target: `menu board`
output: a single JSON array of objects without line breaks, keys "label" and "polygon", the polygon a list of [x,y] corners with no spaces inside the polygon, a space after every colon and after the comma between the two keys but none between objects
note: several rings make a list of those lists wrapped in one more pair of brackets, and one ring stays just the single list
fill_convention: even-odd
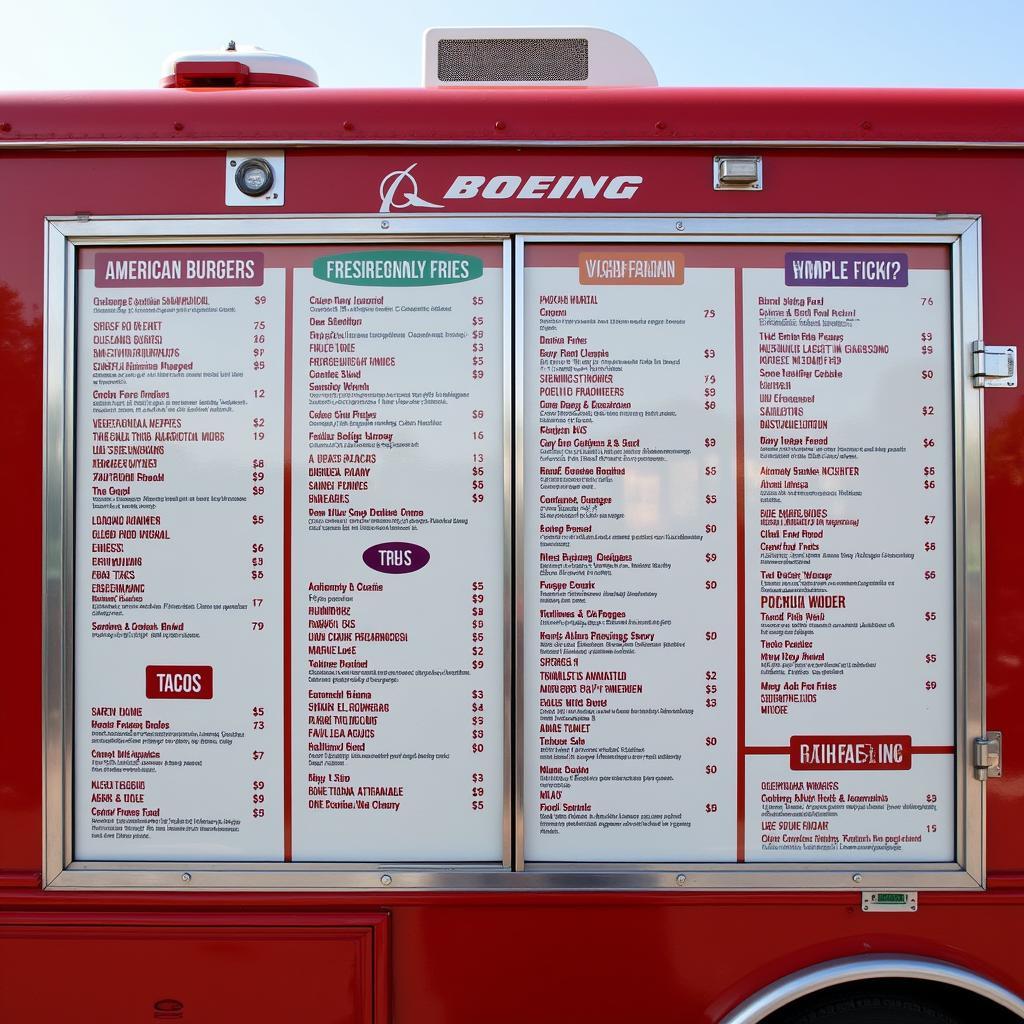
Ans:
[{"label": "menu board", "polygon": [[74,849],[80,860],[369,861],[501,861],[503,852],[503,597],[504,575],[502,247],[471,245],[372,250],[365,246],[85,251],[79,264],[76,474]]},{"label": "menu board", "polygon": [[526,860],[533,862],[952,861],[954,857],[953,453],[949,259],[944,247],[635,246],[610,244],[528,246],[525,271],[524,554],[524,800]]},{"label": "menu board", "polygon": [[[508,863],[506,691],[510,509],[520,518],[512,567],[522,625],[517,706],[526,864],[622,865],[949,862],[955,860],[955,509],[950,257],[946,246],[528,242],[522,279],[521,452],[506,452],[506,268],[502,244],[462,243],[83,248],[78,267],[75,399],[73,844],[77,861],[192,861],[369,864]],[[522,467],[518,494],[505,493],[507,459]]]}]

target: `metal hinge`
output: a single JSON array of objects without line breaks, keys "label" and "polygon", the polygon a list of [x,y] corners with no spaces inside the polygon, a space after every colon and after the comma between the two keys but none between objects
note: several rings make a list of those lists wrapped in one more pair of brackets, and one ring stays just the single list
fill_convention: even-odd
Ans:
[{"label": "metal hinge", "polygon": [[986,781],[990,778],[1000,778],[1002,774],[1002,732],[994,731],[974,739],[974,765],[976,777],[981,781]]},{"label": "metal hinge", "polygon": [[1002,387],[1017,387],[1017,361],[1016,346],[988,346],[982,341],[975,341],[972,349],[973,361],[972,373],[974,386],[979,388]]}]

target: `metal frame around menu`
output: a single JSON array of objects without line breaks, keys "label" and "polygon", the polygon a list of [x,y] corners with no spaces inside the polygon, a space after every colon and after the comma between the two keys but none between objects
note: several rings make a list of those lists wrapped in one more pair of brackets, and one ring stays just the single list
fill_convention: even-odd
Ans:
[{"label": "metal frame around menu", "polygon": [[[44,396],[43,817],[44,887],[58,889],[243,890],[584,891],[975,889],[985,886],[985,795],[972,767],[972,741],[985,732],[984,627],[984,448],[982,391],[972,387],[971,346],[982,337],[980,218],[976,216],[749,215],[557,216],[262,216],[49,218],[46,223]],[[512,560],[522,551],[523,257],[525,244],[574,241],[629,243],[938,244],[950,246],[955,549],[955,860],[950,862],[734,863],[526,863],[523,859],[522,751],[523,577]],[[72,846],[72,762],[74,689],[74,468],[77,248],[83,245],[244,245],[378,243],[399,241],[496,243],[503,245],[504,495],[505,550],[504,555],[504,854],[502,863],[379,863],[74,861]]]}]

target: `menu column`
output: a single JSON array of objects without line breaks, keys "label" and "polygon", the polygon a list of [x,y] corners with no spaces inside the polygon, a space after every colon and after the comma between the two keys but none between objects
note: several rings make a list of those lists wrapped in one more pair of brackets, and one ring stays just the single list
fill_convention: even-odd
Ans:
[{"label": "menu column", "polygon": [[524,306],[526,347],[524,367],[524,723],[526,858],[532,861],[732,860],[736,843],[736,559],[734,270],[684,266],[683,247],[537,245],[527,248]]},{"label": "menu column", "polygon": [[170,250],[84,252],[79,273],[76,484],[75,733],[75,857],[82,860],[152,859],[279,860],[282,848],[282,548],[284,271],[264,268],[264,253],[240,248],[226,252]]},{"label": "menu column", "polygon": [[292,515],[293,859],[297,860],[381,861],[501,860],[504,801],[504,461],[502,255],[501,246],[430,247],[411,250],[334,250],[295,270]]},{"label": "menu column", "polygon": [[776,252],[777,266],[744,270],[747,572],[746,615],[746,856],[750,860],[860,861],[948,861],[954,859],[954,615],[953,430],[948,251],[938,246],[910,250]]}]

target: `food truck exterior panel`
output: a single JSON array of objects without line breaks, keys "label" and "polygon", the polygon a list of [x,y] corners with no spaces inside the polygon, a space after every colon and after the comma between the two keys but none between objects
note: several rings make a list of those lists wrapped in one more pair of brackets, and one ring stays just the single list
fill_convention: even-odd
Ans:
[{"label": "food truck exterior panel", "polygon": [[[754,1021],[831,1004],[862,1021],[882,1002],[912,1014],[936,1005],[955,1021],[1024,1013],[1019,949],[1024,858],[1016,768],[1022,628],[1017,520],[1022,475],[1016,382],[1018,187],[1024,101],[1016,91],[674,89],[597,78],[604,35],[581,30],[565,42],[566,81],[481,79],[414,90],[323,90],[296,68],[235,51],[178,60],[161,91],[7,95],[0,103],[0,329],[7,584],[0,593],[8,662],[0,769],[0,1006],[6,1019],[446,1022],[540,1020]],[[433,75],[442,81],[476,37],[440,32]],[[543,31],[520,39],[518,53],[540,53]],[[585,41],[595,67],[573,64]]]}]

